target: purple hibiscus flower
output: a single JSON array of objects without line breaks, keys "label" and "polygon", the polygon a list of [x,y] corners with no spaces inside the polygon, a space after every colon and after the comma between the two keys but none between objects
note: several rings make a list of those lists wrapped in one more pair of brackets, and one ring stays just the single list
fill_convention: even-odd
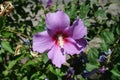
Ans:
[{"label": "purple hibiscus flower", "polygon": [[83,37],[87,34],[87,30],[83,23],[81,19],[77,19],[73,24],[74,25],[70,26],[70,20],[68,16],[62,11],[57,11],[53,13],[48,13],[46,16],[46,22],[47,30],[36,34],[33,37],[33,51],[36,51],[42,53],[46,51],[48,51],[48,58],[51,59],[52,62],[55,66],[60,68],[62,64],[66,62],[66,54],[75,55],[73,54],[78,54],[84,50],[87,44],[87,42]]}]

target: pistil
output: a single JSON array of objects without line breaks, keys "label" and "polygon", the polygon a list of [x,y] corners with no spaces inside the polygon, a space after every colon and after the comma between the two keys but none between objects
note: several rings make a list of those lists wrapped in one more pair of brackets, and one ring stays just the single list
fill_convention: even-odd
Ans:
[{"label": "pistil", "polygon": [[58,42],[61,48],[63,48],[64,44],[64,40],[62,35],[59,35],[58,38]]}]

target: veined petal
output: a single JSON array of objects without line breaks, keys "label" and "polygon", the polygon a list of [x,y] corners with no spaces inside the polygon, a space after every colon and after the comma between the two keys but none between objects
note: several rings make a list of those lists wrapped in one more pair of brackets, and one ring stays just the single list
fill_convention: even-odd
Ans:
[{"label": "veined petal", "polygon": [[43,52],[48,50],[52,48],[51,47],[55,44],[54,43],[49,35],[48,35],[47,31],[42,32],[38,33],[33,36],[33,44],[32,48],[33,46],[33,51],[37,51],[38,52],[43,53]]},{"label": "veined petal", "polygon": [[74,41],[78,42],[76,43],[80,45],[78,46],[82,46],[82,49],[81,49],[83,52],[88,43],[86,42],[88,41],[83,38],[80,39]]},{"label": "veined petal", "polygon": [[63,11],[57,11],[54,13],[48,13],[46,16],[46,25],[48,29],[49,30],[53,32],[59,31],[63,31],[64,29],[70,25],[70,20],[68,16],[67,17],[67,13],[66,15]]},{"label": "veined petal", "polygon": [[71,38],[66,38],[66,42],[64,44],[64,48],[67,53],[68,54],[72,55],[77,54],[79,54],[81,49],[82,49],[82,46],[78,46],[75,40]]},{"label": "veined petal", "polygon": [[52,60],[52,62],[55,66],[60,68],[62,64],[66,62],[66,55],[62,48],[58,47],[60,46],[54,45],[50,51],[48,53],[48,58]]},{"label": "veined petal", "polygon": [[74,39],[78,39],[83,38],[86,34],[87,36],[87,29],[84,25],[81,19],[77,19],[73,24],[71,27],[72,31],[72,36]]}]

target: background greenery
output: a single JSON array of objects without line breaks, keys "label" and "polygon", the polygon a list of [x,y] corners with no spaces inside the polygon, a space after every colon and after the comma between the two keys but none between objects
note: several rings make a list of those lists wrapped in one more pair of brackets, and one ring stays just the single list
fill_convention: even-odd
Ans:
[{"label": "background greenery", "polygon": [[[75,72],[70,76],[74,80],[120,80],[120,60],[119,62],[120,56],[120,5],[120,1],[118,0],[80,0],[82,1],[76,0],[70,1],[66,3],[64,0],[57,2],[57,0],[53,4],[50,8],[46,8],[44,3],[40,4],[37,0],[13,0],[11,1],[14,7],[14,9],[9,17],[5,15],[1,17],[0,18],[0,80],[42,80],[46,79],[51,80],[66,80],[67,72],[70,66],[72,66],[73,67]],[[70,56],[68,56],[67,64],[64,65],[60,68],[56,68],[50,61],[47,56],[47,53],[41,54],[37,54],[39,53],[32,52],[31,45],[32,47],[32,35],[38,32],[45,30],[45,17],[46,13],[55,11],[57,10],[61,10],[65,11],[65,13],[69,15],[72,24],[73,21],[79,17],[84,21],[85,26],[86,26],[88,31],[88,35],[86,37],[89,43],[86,49],[85,54],[87,57],[88,61],[84,62],[81,62],[81,59],[83,59],[82,54],[78,55]],[[112,49],[112,53],[107,56],[107,62],[105,62],[104,66],[105,66],[107,70],[104,74],[91,75],[87,78],[83,78],[81,75],[84,70],[91,72],[95,69],[99,69],[102,66],[99,61],[100,52],[108,52],[108,49]],[[78,63],[75,63],[77,58]],[[79,61],[80,58],[80,63]]]}]

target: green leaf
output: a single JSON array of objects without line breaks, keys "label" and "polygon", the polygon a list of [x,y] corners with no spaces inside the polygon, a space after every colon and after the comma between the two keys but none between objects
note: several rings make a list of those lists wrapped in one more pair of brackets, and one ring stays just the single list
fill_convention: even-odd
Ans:
[{"label": "green leaf", "polygon": [[92,71],[94,69],[98,68],[98,64],[92,65],[94,64],[87,63],[86,66],[86,70],[88,71]]},{"label": "green leaf", "polygon": [[0,57],[0,63],[3,61],[1,55]]},{"label": "green leaf", "polygon": [[46,63],[47,63],[49,59],[48,58],[47,53],[43,53],[42,56],[43,62]]},{"label": "green leaf", "polygon": [[56,75],[60,77],[64,75],[65,75],[62,71],[61,73],[61,69],[56,69],[55,72],[56,70]]},{"label": "green leaf", "polygon": [[5,26],[6,22],[6,17],[2,16],[1,18],[0,16],[0,28],[4,26]]},{"label": "green leaf", "polygon": [[79,78],[79,80],[87,80],[80,75],[77,75],[77,78]]},{"label": "green leaf", "polygon": [[10,43],[7,41],[2,41],[1,43],[4,50],[5,50],[11,53],[15,53],[14,52],[11,47]]},{"label": "green leaf", "polygon": [[[45,74],[42,74],[39,78],[38,80],[47,80],[44,78],[47,78]],[[39,75],[38,74],[38,76],[39,76]]]},{"label": "green leaf", "polygon": [[2,35],[7,38],[12,37],[13,37],[13,33],[8,32],[4,32]]},{"label": "green leaf", "polygon": [[30,80],[34,80],[37,76],[38,78],[38,75],[41,73],[39,71],[33,74],[32,75],[30,78]]},{"label": "green leaf", "polygon": [[41,31],[45,30],[45,26],[46,28],[45,23],[46,22],[41,21],[35,28],[34,26],[35,30],[31,32],[34,34],[38,32],[42,32]]},{"label": "green leaf", "polygon": [[75,4],[71,4],[70,16],[72,17],[75,13],[76,7],[76,5]]},{"label": "green leaf", "polygon": [[13,68],[14,64],[15,65],[17,61],[15,60],[11,61],[10,61],[8,66],[7,69],[7,70],[11,70],[9,69]]},{"label": "green leaf", "polygon": [[82,4],[80,7],[80,18],[82,18],[82,19],[87,17],[87,15],[89,11],[89,5]]},{"label": "green leaf", "polygon": [[21,72],[22,71],[25,69],[29,69],[30,66],[36,66],[35,63],[36,65],[35,61],[31,60],[27,61],[21,68]]},{"label": "green leaf", "polygon": [[26,75],[22,80],[28,80]]},{"label": "green leaf", "polygon": [[56,75],[55,71],[52,65],[49,65],[49,69],[52,73]]},{"label": "green leaf", "polygon": [[6,70],[1,73],[5,76],[7,76],[9,72],[7,71],[9,70]]},{"label": "green leaf", "polygon": [[98,9],[95,13],[95,17],[96,17],[98,22],[101,24],[103,24],[107,18],[105,11],[105,10],[102,9]]},{"label": "green leaf", "polygon": [[106,11],[102,9],[98,9],[95,13],[95,16],[98,17],[98,16],[102,18],[102,19],[106,19],[107,17],[105,12]]},{"label": "green leaf", "polygon": [[95,64],[96,65],[98,61],[98,53],[100,53],[96,50],[98,49],[92,48],[89,50],[88,57],[88,59],[91,64]]},{"label": "green leaf", "polygon": [[100,44],[100,47],[101,51],[106,51],[107,53],[109,46],[104,42]]},{"label": "green leaf", "polygon": [[28,61],[24,66],[36,65],[35,64],[35,62],[31,60],[32,61]]},{"label": "green leaf", "polygon": [[116,32],[119,36],[120,34],[120,27],[119,25],[116,29]]},{"label": "green leaf", "polygon": [[113,44],[115,39],[114,36],[114,34],[107,29],[103,31],[102,31],[100,35],[102,39],[103,39],[105,43],[109,44]]},{"label": "green leaf", "polygon": [[98,2],[98,0],[90,0],[91,4],[97,4]]},{"label": "green leaf", "polygon": [[112,72],[114,76],[119,77],[120,77],[120,72],[117,67],[118,67],[119,64],[120,66],[120,63],[119,63],[117,64],[116,64],[114,68],[113,68],[111,72]]},{"label": "green leaf", "polygon": [[62,72],[61,69],[56,68],[55,70],[52,65],[49,65],[49,69],[53,74],[57,76],[57,78],[61,80],[61,77],[65,75],[66,74]]},{"label": "green leaf", "polygon": [[83,19],[83,21],[85,25],[85,26],[89,27],[91,25],[89,20],[87,19]]}]

